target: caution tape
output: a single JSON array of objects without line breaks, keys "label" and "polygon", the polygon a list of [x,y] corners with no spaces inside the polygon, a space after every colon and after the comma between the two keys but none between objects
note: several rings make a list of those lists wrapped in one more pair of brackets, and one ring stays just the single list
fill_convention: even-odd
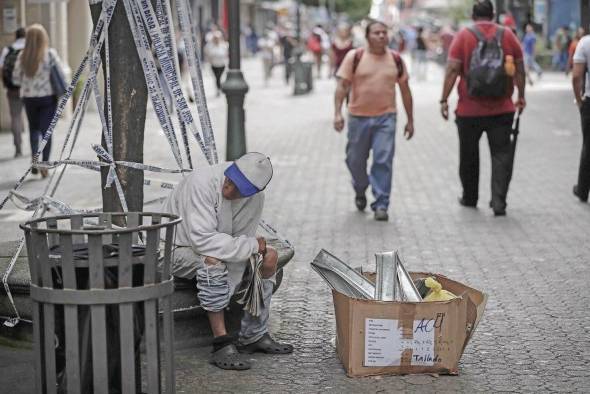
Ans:
[{"label": "caution tape", "polygon": [[[169,55],[164,44],[162,32],[158,23],[152,4],[149,0],[137,0],[141,9],[132,6],[133,11],[136,15],[139,11],[145,27],[150,37],[166,83],[175,100],[176,108],[179,118],[192,133],[195,137],[209,164],[215,164],[210,145],[204,143],[194,121],[193,117],[179,82],[179,79],[174,66],[174,61]],[[130,0],[124,0],[130,2]]]},{"label": "caution tape", "polygon": [[143,30],[141,16],[132,12],[132,2],[124,0],[127,17],[145,77],[149,96],[155,113],[166,138],[171,148],[174,157],[179,168],[182,168],[182,161],[170,114],[170,110],[167,106],[157,73],[157,69],[147,38],[147,33]]},{"label": "caution tape", "polygon": [[207,105],[203,81],[202,68],[198,55],[196,34],[193,34],[191,20],[193,20],[190,6],[186,0],[176,0],[176,7],[179,25],[185,46],[185,54],[189,71],[199,118],[205,144],[210,147],[210,150],[214,163],[218,163],[218,158],[214,135]]},{"label": "caution tape", "polygon": [[[171,15],[170,2],[166,1],[164,5],[162,0],[157,0],[156,5],[156,11],[158,20],[161,27],[161,30],[164,36],[165,46],[169,51],[169,55],[174,61],[176,75],[180,76],[181,79],[180,67],[177,54],[178,52],[176,44],[175,34],[171,27],[173,28],[173,24],[170,15]],[[188,138],[186,124],[179,118],[179,122],[182,139],[189,168],[193,168],[191,153]],[[209,144],[205,138],[205,145]]]},{"label": "caution tape", "polygon": [[[91,35],[90,44],[88,49],[78,68],[74,74],[72,80],[65,93],[60,99],[54,116],[39,146],[38,150],[33,156],[33,163],[38,162],[39,155],[45,147],[54,130],[58,120],[61,116],[67,102],[71,96],[76,85],[83,71],[86,67],[89,58],[93,58],[100,53],[101,46],[104,41],[104,33],[110,23],[114,10],[116,0],[104,0],[101,12]],[[15,317],[4,322],[4,326],[14,327],[22,320],[15,304],[9,287],[7,281],[22,250],[25,241],[23,236],[19,242],[18,247],[9,264],[9,265],[2,278],[3,285],[11,306],[15,313]],[[31,171],[32,167],[31,165],[15,184],[11,191],[13,192],[19,189],[23,185],[24,181]],[[0,211],[8,201],[12,195],[9,191],[0,204]],[[39,208],[37,208],[32,216],[35,218],[39,212]],[[51,182],[48,182],[45,190],[47,191]],[[70,137],[68,133],[66,140]],[[57,180],[62,180],[60,176]],[[43,209],[41,215],[45,212]]]},{"label": "caution tape", "polygon": [[[91,36],[89,47],[65,93],[59,100],[55,114],[33,158],[33,163],[0,204],[1,210],[9,199],[18,200],[26,205],[25,210],[34,210],[33,217],[42,216],[48,208],[66,214],[85,212],[96,212],[99,208],[92,210],[75,210],[53,197],[68,165],[73,165],[99,172],[101,167],[109,167],[106,184],[109,188],[114,183],[124,211],[128,211],[116,169],[117,165],[144,171],[182,174],[192,170],[192,161],[187,134],[190,129],[210,165],[218,161],[214,136],[207,107],[204,91],[200,61],[197,55],[196,43],[188,19],[191,11],[184,0],[177,2],[177,11],[183,27],[182,31],[193,89],[202,131],[202,137],[198,130],[179,82],[179,72],[175,44],[173,37],[170,4],[168,0],[156,0],[156,14],[151,3],[145,0],[123,0],[146,80],[152,104],[179,168],[169,169],[134,162],[114,160],[113,148],[111,86],[108,29],[117,0],[103,0],[102,9]],[[93,91],[102,123],[106,149],[98,145],[92,146],[100,161],[71,159],[90,95]],[[82,73],[90,61],[90,71],[65,138],[58,160],[45,162],[37,160],[48,142]],[[31,200],[17,193],[32,168],[53,168],[63,166],[54,183],[56,172],[53,172],[42,197]],[[179,123],[189,167],[184,170],[178,143],[171,118],[171,109],[167,105],[155,62],[156,58],[161,63],[165,86],[171,91],[176,105]],[[16,316],[4,325],[15,326],[21,319],[6,282],[25,242],[23,237],[3,277],[3,284]],[[105,44],[106,82],[106,103],[101,95],[96,76],[98,71],[101,48]],[[144,184],[172,190],[176,183],[144,178]],[[71,143],[67,158],[63,158],[71,137]],[[153,42],[156,56],[152,53],[149,39]],[[101,0],[89,0],[91,4],[98,4]],[[163,200],[158,198],[145,204]],[[107,118],[103,112],[106,104]]]},{"label": "caution tape", "polygon": [[[57,121],[61,116],[68,100],[71,96],[74,88],[79,80],[80,76],[85,68],[89,58],[93,57],[97,52],[99,53],[104,41],[104,32],[110,23],[116,2],[116,0],[104,0],[102,9],[94,30],[91,36],[90,44],[86,54],[82,60],[77,70],[74,74],[71,82],[65,92],[61,97],[54,116],[39,146],[38,150],[33,156],[33,162],[37,162],[39,155],[43,150],[54,131]],[[24,181],[31,171],[30,166],[15,184],[12,190],[17,190],[23,185]],[[4,207],[10,196],[8,193],[0,203],[0,210]]]}]

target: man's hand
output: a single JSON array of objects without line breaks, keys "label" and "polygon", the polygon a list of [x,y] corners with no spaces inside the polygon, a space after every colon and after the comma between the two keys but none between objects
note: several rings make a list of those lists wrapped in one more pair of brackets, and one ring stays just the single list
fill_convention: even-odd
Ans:
[{"label": "man's hand", "polygon": [[344,127],[344,119],[342,115],[342,108],[344,101],[350,90],[350,81],[346,80],[347,79],[337,77],[337,85],[335,94],[334,99],[334,121],[333,125],[334,129],[338,132],[342,131]]},{"label": "man's hand", "polygon": [[583,89],[586,72],[586,63],[578,63],[574,62],[572,72],[572,84],[575,101],[579,108],[581,108],[584,101],[585,92],[583,92]]},{"label": "man's hand", "polygon": [[258,245],[258,253],[262,255],[263,257],[266,253],[267,249],[266,241],[264,237],[257,237]]},{"label": "man's hand", "polygon": [[344,119],[341,113],[337,113],[334,118],[334,125],[333,123],[334,128],[337,132],[341,132],[343,130],[344,126]]},{"label": "man's hand", "polygon": [[526,106],[526,101],[524,97],[519,97],[515,103],[515,107],[516,107],[519,113],[522,113]]},{"label": "man's hand", "polygon": [[442,92],[440,98],[440,111],[442,116],[444,120],[448,120],[449,116],[449,108],[447,100],[450,95],[452,91],[456,81],[461,73],[462,65],[461,61],[451,61],[450,59],[447,63],[445,74],[445,79],[444,79]]},{"label": "man's hand", "polygon": [[413,122],[408,122],[405,127],[404,131],[404,135],[406,139],[406,140],[410,140],[413,137],[414,133],[414,127]]},{"label": "man's hand", "polygon": [[449,107],[447,102],[445,101],[446,102],[441,102],[440,112],[444,120],[448,120],[449,116]]}]

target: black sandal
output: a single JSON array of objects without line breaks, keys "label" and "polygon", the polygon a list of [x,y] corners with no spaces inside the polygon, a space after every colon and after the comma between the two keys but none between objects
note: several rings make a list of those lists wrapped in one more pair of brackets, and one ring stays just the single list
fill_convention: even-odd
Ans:
[{"label": "black sandal", "polygon": [[213,353],[211,358],[210,363],[222,369],[229,370],[246,370],[252,368],[249,362],[242,360],[234,344],[231,343],[214,352]]},{"label": "black sandal", "polygon": [[247,345],[238,345],[237,350],[241,353],[251,354],[256,352],[260,352],[270,354],[289,354],[293,352],[293,346],[289,344],[282,343],[276,342],[267,332],[262,338],[255,342]]}]

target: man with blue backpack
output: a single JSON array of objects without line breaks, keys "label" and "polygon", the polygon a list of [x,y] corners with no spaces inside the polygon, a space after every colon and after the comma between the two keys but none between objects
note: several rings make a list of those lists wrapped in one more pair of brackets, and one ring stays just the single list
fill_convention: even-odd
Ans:
[{"label": "man with blue backpack", "polygon": [[[463,192],[458,200],[461,206],[476,207],[478,198],[479,168],[479,141],[484,131],[487,135],[491,156],[492,167],[491,182],[491,199],[490,204],[495,216],[504,216],[506,212],[506,198],[511,177],[514,155],[516,128],[512,128],[515,111],[522,112],[525,107],[525,73],[522,50],[518,39],[511,31],[494,23],[494,9],[491,0],[479,0],[474,3],[472,14],[474,24],[460,31],[451,43],[440,105],[443,118],[447,121],[449,114],[448,98],[459,76],[458,101],[456,112],[456,122],[458,129],[460,158],[459,171]],[[511,101],[516,84],[518,94],[516,102]]]},{"label": "man with blue backpack", "polygon": [[21,135],[23,132],[23,118],[22,114],[23,104],[20,98],[20,87],[15,84],[12,78],[12,75],[17,58],[20,52],[25,47],[25,28],[20,28],[16,30],[16,40],[10,45],[4,48],[0,54],[0,68],[2,72],[2,80],[7,92],[7,100],[9,105],[11,118],[11,126],[15,148],[15,157],[22,156],[22,140]]}]

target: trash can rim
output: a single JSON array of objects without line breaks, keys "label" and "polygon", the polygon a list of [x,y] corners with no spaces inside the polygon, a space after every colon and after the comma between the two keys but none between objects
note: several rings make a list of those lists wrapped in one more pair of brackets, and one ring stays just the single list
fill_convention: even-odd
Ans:
[{"label": "trash can rim", "polygon": [[[96,212],[92,213],[44,217],[28,221],[18,225],[22,230],[43,233],[71,234],[73,235],[112,234],[117,234],[151,230],[170,226],[174,226],[181,222],[182,218],[176,215],[170,213],[152,212]],[[60,220],[69,219],[75,216],[80,216],[83,218],[94,217],[98,217],[103,214],[109,214],[113,217],[127,216],[131,213],[136,213],[142,216],[158,216],[170,219],[170,221],[162,223],[146,225],[140,225],[132,227],[120,228],[112,229],[114,228],[80,229],[37,228],[31,225],[47,221],[49,219]]]}]

